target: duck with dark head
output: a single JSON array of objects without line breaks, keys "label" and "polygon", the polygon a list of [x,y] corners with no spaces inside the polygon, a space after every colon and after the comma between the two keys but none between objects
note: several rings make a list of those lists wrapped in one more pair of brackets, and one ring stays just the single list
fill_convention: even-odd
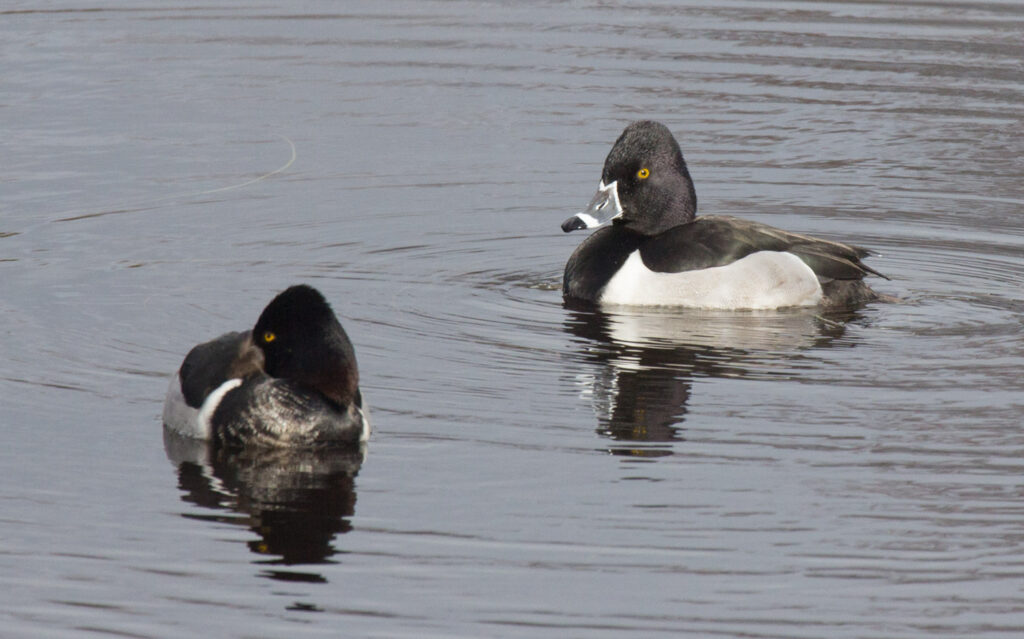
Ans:
[{"label": "duck with dark head", "polygon": [[351,342],[324,296],[308,285],[295,285],[280,293],[266,306],[252,330],[227,333],[211,341],[196,345],[189,353],[169,386],[163,413],[165,426],[177,434],[230,446],[311,447],[365,443],[371,430],[363,405],[355,354]]},{"label": "duck with dark head", "polygon": [[579,245],[566,264],[562,292],[568,302],[652,306],[672,306],[717,309],[768,309],[802,306],[848,307],[883,298],[862,281],[867,275],[885,276],[861,262],[870,252],[860,247],[784,231],[761,223],[725,216],[697,217],[697,195],[678,142],[666,126],[651,120],[631,123],[619,137],[606,158],[598,191],[586,209],[562,223],[563,232],[602,227]]}]

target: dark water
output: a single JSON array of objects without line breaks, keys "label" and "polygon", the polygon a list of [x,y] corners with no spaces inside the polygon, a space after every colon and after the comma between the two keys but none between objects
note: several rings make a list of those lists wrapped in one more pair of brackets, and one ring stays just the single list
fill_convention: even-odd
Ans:
[{"label": "dark water", "polygon": [[[5,637],[249,637],[714,636],[737,637],[1019,637],[1024,630],[1024,292],[1024,8],[1016,2],[713,2],[608,4],[597,2],[334,2],[137,4],[15,1],[0,9],[0,401],[3,406],[0,499],[0,633]],[[730,214],[873,247],[872,266],[894,277],[876,288],[907,300],[834,317],[812,312],[591,314],[563,308],[559,288],[562,265],[580,238],[557,229],[593,193],[605,154],[624,125],[636,118],[660,119],[677,134],[691,165],[703,212]],[[226,457],[162,437],[159,415],[167,379],[192,343],[249,325],[275,292],[298,280],[315,284],[332,300],[356,346],[375,429],[366,460],[350,455]]]}]

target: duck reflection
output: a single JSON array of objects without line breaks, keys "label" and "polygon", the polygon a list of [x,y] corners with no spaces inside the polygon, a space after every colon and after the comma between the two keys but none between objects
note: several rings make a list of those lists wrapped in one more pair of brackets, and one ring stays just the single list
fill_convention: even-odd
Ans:
[{"label": "duck reflection", "polygon": [[[354,480],[365,455],[365,449],[298,450],[230,450],[200,441],[180,437],[165,428],[164,440],[167,457],[177,466],[182,499],[215,512],[208,515],[185,514],[190,518],[246,526],[256,533],[258,538],[248,543],[250,550],[264,558],[257,563],[275,566],[333,563],[330,558],[339,552],[332,544],[335,536],[349,531],[356,501]],[[285,581],[325,582],[321,574],[274,568],[263,572],[262,576]]]},{"label": "duck reflection", "polygon": [[672,454],[673,443],[684,439],[682,433],[694,377],[769,377],[785,375],[789,367],[779,365],[781,360],[799,359],[807,349],[834,345],[844,335],[846,323],[857,316],[856,311],[836,312],[826,315],[806,309],[746,313],[704,311],[685,309],[602,309],[586,306],[569,306],[563,329],[576,337],[582,360],[594,363],[594,372],[577,376],[582,394],[591,398],[598,421],[598,434],[620,443],[607,449],[614,455],[650,458]]}]

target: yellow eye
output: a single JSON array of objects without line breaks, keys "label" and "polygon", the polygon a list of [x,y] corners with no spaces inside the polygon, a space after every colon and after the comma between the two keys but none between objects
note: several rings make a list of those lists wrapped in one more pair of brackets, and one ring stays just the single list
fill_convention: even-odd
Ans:
[{"label": "yellow eye", "polygon": [[276,338],[276,334],[270,331],[266,331],[263,335],[263,341],[266,343],[272,343]]},{"label": "yellow eye", "polygon": [[646,168],[641,168],[637,173],[637,177],[642,180],[648,178],[650,174],[650,171]]}]

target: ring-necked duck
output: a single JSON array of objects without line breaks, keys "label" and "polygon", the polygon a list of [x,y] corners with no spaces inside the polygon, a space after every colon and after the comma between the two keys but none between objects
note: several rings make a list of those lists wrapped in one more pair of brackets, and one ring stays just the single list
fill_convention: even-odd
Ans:
[{"label": "ring-necked duck", "polygon": [[335,314],[320,292],[307,285],[295,285],[280,293],[265,308],[251,331],[228,333],[193,348],[170,383],[162,415],[167,428],[180,434],[230,445],[253,445],[275,447],[308,447],[365,442],[369,435],[369,421],[363,410],[354,349]]},{"label": "ring-necked duck", "polygon": [[564,232],[612,224],[593,233],[574,251],[565,268],[563,290],[565,299],[608,304],[674,306],[723,309],[768,309],[792,306],[845,306],[881,298],[861,280],[868,274],[886,277],[861,262],[870,252],[860,247],[787,232],[759,223],[726,216],[696,217],[697,196],[679,145],[667,127],[651,120],[631,123],[618,138],[605,161],[599,189],[586,209],[561,224]]}]

